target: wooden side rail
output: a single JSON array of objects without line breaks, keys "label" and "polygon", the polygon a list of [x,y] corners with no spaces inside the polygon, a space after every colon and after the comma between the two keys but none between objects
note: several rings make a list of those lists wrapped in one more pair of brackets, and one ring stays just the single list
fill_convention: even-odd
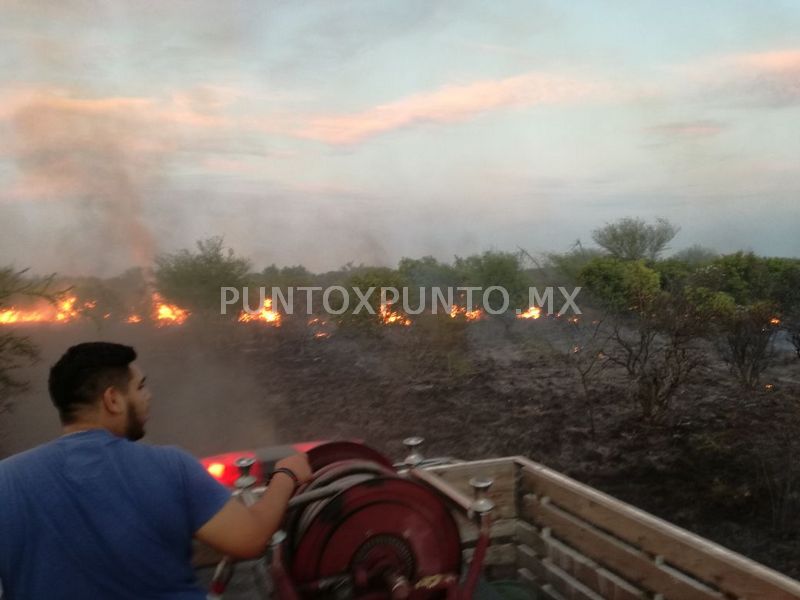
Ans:
[{"label": "wooden side rail", "polygon": [[800,583],[775,571],[625,503],[523,457],[514,457],[519,479],[518,499],[521,516],[544,530],[546,537],[551,536],[595,563],[617,574],[634,585],[675,600],[730,598],[749,600],[800,600]]}]

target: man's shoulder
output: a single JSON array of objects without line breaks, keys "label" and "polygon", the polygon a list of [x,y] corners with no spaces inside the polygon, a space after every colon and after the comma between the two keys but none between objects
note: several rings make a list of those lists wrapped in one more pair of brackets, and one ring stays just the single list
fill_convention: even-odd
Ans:
[{"label": "man's shoulder", "polygon": [[158,471],[171,478],[176,477],[183,479],[198,469],[205,470],[198,459],[187,451],[177,446],[171,445],[153,445],[123,440],[123,444],[120,444],[121,458],[124,462],[138,466],[141,470]]},{"label": "man's shoulder", "polygon": [[0,460],[0,473],[5,472],[10,472],[16,469],[44,461],[54,455],[56,440],[51,440],[33,448],[28,449]]}]

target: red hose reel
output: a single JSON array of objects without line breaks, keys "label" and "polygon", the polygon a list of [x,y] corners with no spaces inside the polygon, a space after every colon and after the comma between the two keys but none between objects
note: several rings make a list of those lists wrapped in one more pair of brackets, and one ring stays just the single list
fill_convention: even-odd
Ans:
[{"label": "red hose reel", "polygon": [[462,560],[458,527],[443,497],[429,486],[399,474],[385,457],[368,447],[352,442],[334,442],[316,447],[308,453],[315,477],[296,492],[285,522],[285,537],[274,541],[272,551],[272,575],[277,599],[294,600],[318,598],[354,598],[360,600],[399,598],[422,599],[467,597],[459,587]]}]

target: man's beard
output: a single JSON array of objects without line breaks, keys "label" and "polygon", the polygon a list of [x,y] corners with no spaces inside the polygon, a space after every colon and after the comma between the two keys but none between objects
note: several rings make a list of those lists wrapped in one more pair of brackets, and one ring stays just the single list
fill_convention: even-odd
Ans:
[{"label": "man's beard", "polygon": [[136,441],[145,436],[144,423],[139,418],[133,405],[129,403],[127,413],[127,419],[125,431],[125,438],[131,441]]}]

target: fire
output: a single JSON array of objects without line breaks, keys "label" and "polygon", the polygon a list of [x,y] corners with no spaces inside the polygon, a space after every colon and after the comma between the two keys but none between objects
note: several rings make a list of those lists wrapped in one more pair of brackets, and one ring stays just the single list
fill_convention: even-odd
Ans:
[{"label": "fire", "polygon": [[332,333],[330,330],[329,322],[319,317],[313,317],[308,320],[307,324],[313,333],[313,337],[316,339],[326,339],[331,337]]},{"label": "fire", "polygon": [[132,314],[126,319],[126,323],[133,324],[138,324],[142,322],[142,317],[136,314]]},{"label": "fire", "polygon": [[272,310],[272,300],[268,298],[264,300],[264,305],[258,313],[249,313],[245,311],[241,312],[238,318],[239,323],[240,322],[264,321],[262,322],[278,327],[281,323],[281,315],[276,311]]},{"label": "fire", "polygon": [[463,316],[466,320],[471,321],[480,320],[483,316],[483,311],[479,308],[468,311],[465,307],[460,306],[456,305],[452,305],[450,312],[450,318],[456,318],[459,316]]},{"label": "fire", "polygon": [[394,324],[398,324],[404,326],[411,326],[411,320],[399,313],[392,311],[389,304],[381,304],[379,311],[380,317],[383,323],[387,325]]},{"label": "fire", "polygon": [[78,315],[78,313],[75,308],[77,298],[73,296],[58,302],[57,307],[58,310],[55,316],[55,320],[59,322],[65,322],[70,320]]},{"label": "fire", "polygon": [[176,305],[166,303],[158,293],[153,293],[152,298],[154,309],[154,318],[159,325],[179,325],[183,324],[190,314],[188,310],[180,308]]},{"label": "fire", "polygon": [[77,296],[68,296],[59,300],[54,304],[39,304],[36,308],[24,309],[12,307],[0,311],[0,324],[37,323],[49,322],[56,323],[64,323],[69,322],[80,316],[82,310],[93,308],[97,305],[95,301],[88,301],[79,306]]},{"label": "fire", "polygon": [[535,306],[531,306],[524,312],[517,314],[517,318],[524,319],[539,319],[541,315],[541,309]]},{"label": "fire", "polygon": [[774,317],[770,319],[770,324],[775,326],[780,325],[781,321],[779,318],[775,317]]},{"label": "fire", "polygon": [[39,311],[24,311],[19,309],[11,308],[0,311],[0,324],[28,323],[33,322],[41,322],[47,320],[44,313]]}]

